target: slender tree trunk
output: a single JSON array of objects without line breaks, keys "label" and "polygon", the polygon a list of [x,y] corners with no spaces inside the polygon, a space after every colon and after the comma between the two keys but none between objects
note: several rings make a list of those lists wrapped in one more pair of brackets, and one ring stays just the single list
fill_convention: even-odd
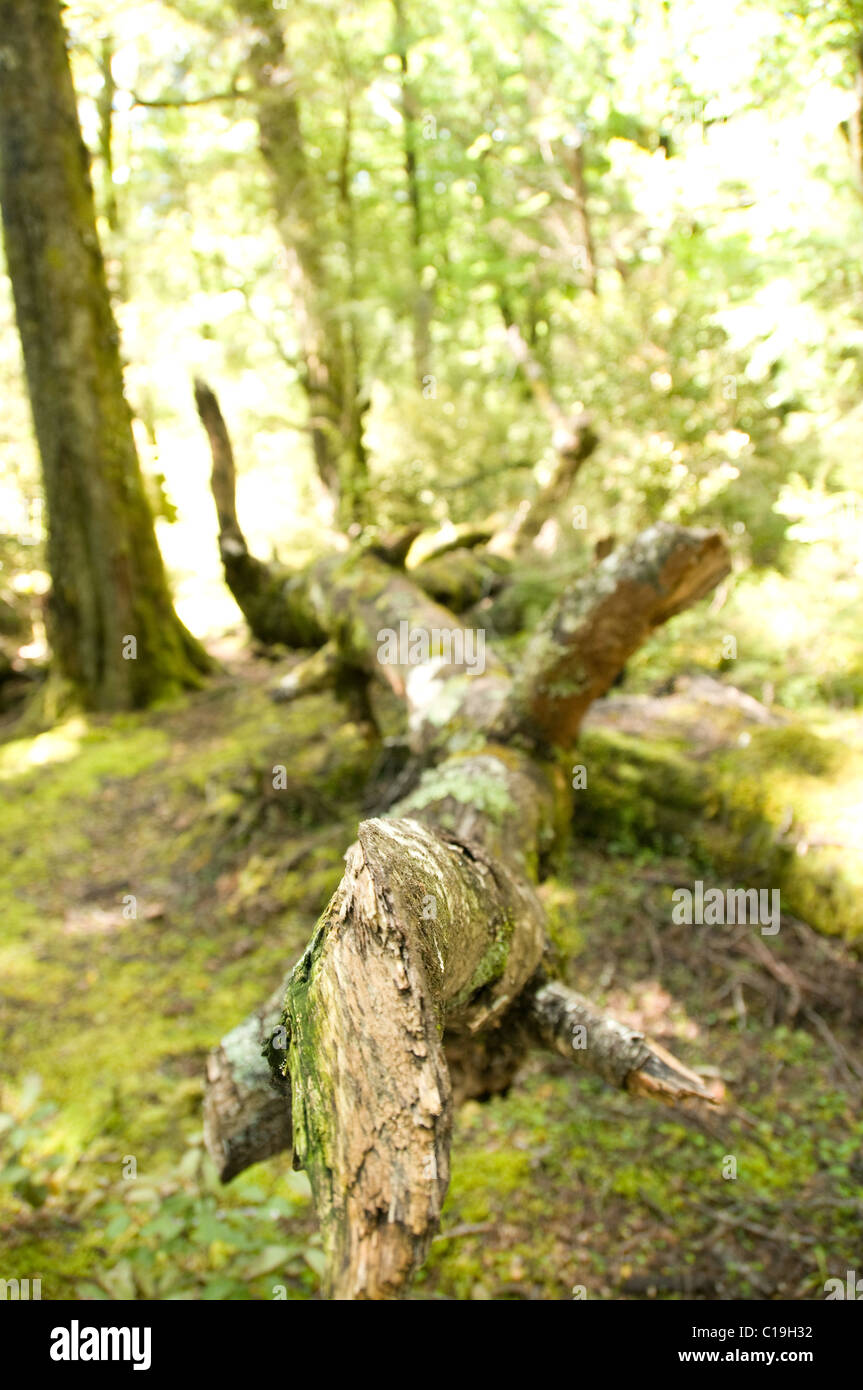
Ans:
[{"label": "slender tree trunk", "polygon": [[363,386],[363,358],[359,303],[358,252],[355,205],[352,187],[354,117],[350,70],[345,73],[345,90],[342,137],[337,180],[341,221],[344,233],[348,271],[346,294],[348,305],[343,337],[344,349],[341,431],[351,465],[348,473],[351,483],[347,507],[343,507],[343,521],[360,522],[366,518],[366,493],[368,477],[368,458],[364,439],[365,421],[371,401]]},{"label": "slender tree trunk", "polygon": [[597,276],[595,251],[584,170],[584,145],[583,138],[579,138],[579,142],[568,151],[569,169],[571,180],[571,189],[574,201],[575,230],[580,250],[580,259],[585,278],[585,286],[593,296],[597,294]]},{"label": "slender tree trunk", "polygon": [[81,134],[58,0],[0,0],[2,83],[0,90],[0,194],[6,251],[43,474],[48,526],[47,554],[52,583],[48,622],[56,665],[88,708],[139,707],[180,687],[197,684],[210,662],[173,610],[134,443],[124,389],[118,341],[97,234],[88,159]]},{"label": "slender tree trunk", "polygon": [[282,26],[283,20],[268,0],[235,0],[236,11],[255,25],[256,38],[248,54],[247,68],[253,84],[260,150],[270,175],[277,226],[285,254],[285,263],[303,362],[303,384],[308,403],[315,466],[322,482],[334,500],[338,520],[343,529],[364,520],[367,488],[367,462],[363,445],[362,419],[365,409],[352,366],[350,335],[335,308],[339,296],[334,292],[322,251],[326,221],[315,174],[309,167],[292,67]]},{"label": "slender tree trunk", "polygon": [[99,153],[102,163],[102,202],[109,229],[113,234],[119,230],[120,223],[116,189],[113,179],[114,169],[113,146],[113,105],[116,89],[112,66],[114,52],[113,41],[107,34],[102,40],[99,55],[99,65],[103,84],[97,102],[99,121],[98,141]]},{"label": "slender tree trunk", "polygon": [[403,125],[404,166],[411,217],[410,254],[413,283],[411,309],[415,380],[419,388],[423,389],[432,373],[430,328],[433,302],[431,293],[423,281],[423,258],[424,220],[418,161],[417,120],[418,113],[416,98],[409,76],[409,40],[403,0],[393,0],[395,14],[394,45],[400,62],[401,78],[401,110]]}]

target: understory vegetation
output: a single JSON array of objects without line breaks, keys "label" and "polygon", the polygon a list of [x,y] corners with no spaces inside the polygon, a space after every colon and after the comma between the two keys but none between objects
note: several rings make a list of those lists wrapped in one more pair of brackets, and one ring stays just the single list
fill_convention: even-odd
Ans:
[{"label": "understory vegetation", "polygon": [[[279,710],[265,696],[274,666],[245,659],[208,691],[155,714],[70,721],[39,737],[7,741],[0,753],[3,1085],[0,1196],[8,1277],[42,1276],[44,1298],[315,1298],[323,1262],[306,1178],[282,1160],[259,1164],[222,1188],[202,1147],[201,1112],[206,1051],[265,993],[305,943],[318,911],[342,875],[341,854],[368,796],[369,729],[347,721],[330,697],[312,696]],[[846,946],[787,916],[768,953],[754,927],[669,926],[672,888],[711,871],[688,857],[684,836],[658,849],[654,831],[600,790],[602,823],[585,814],[586,839],[568,845],[542,892],[571,982],[693,1063],[714,1066],[729,1088],[728,1113],[686,1116],[618,1095],[560,1062],[528,1064],[507,1096],[464,1105],[457,1116],[452,1181],[442,1227],[413,1297],[565,1299],[580,1285],[589,1297],[809,1298],[817,1296],[830,1272],[856,1259],[860,1231],[863,1073],[852,1042],[861,1016],[860,964]],[[824,708],[817,723],[849,746],[849,720]],[[289,767],[290,787],[273,792],[271,769]],[[136,884],[136,918],[123,916],[129,883]],[[722,1177],[727,1154],[736,1156],[737,1179]]]}]

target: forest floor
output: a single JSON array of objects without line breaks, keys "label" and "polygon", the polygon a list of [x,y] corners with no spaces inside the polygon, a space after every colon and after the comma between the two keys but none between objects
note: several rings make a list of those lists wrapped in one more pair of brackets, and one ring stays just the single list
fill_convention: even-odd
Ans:
[{"label": "forest floor", "polygon": [[[306,1179],[279,1157],[220,1187],[202,1147],[201,1116],[206,1051],[276,985],[340,878],[343,852],[354,836],[375,754],[368,736],[331,697],[317,696],[276,708],[265,694],[277,668],[235,655],[222,678],[188,701],[146,715],[70,721],[48,734],[0,744],[0,1047],[0,1219],[3,1277],[42,1278],[42,1298],[316,1298],[322,1261]],[[418,1299],[704,1298],[708,1299],[823,1298],[825,1280],[860,1267],[863,1224],[863,1076],[858,1043],[863,1007],[860,966],[849,948],[789,918],[767,948],[755,927],[704,929],[671,924],[671,886],[703,875],[703,865],[624,838],[572,842],[542,890],[570,982],[694,1064],[712,1067],[728,1089],[726,1109],[706,1117],[631,1099],[547,1056],[531,1057],[507,1096],[463,1106],[456,1119],[452,1180],[440,1235],[411,1295]],[[286,767],[288,789],[273,791],[273,768]]]}]

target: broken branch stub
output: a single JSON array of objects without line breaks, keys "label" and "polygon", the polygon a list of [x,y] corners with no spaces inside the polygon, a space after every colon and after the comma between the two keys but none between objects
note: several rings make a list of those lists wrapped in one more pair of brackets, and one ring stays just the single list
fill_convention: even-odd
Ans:
[{"label": "broken branch stub", "polygon": [[552,981],[541,984],[525,996],[527,1026],[541,1044],[573,1062],[584,1066],[611,1085],[637,1094],[673,1101],[694,1097],[712,1104],[716,1099],[696,1073],[687,1068],[660,1046],[611,1016],[574,991],[559,982]]},{"label": "broken branch stub", "polygon": [[504,738],[523,732],[550,744],[571,745],[591,704],[606,692],[627,661],[656,628],[710,592],[730,571],[730,557],[720,533],[659,523],[639,535],[629,546],[614,552],[562,594],[541,621],[529,643],[499,729]]}]

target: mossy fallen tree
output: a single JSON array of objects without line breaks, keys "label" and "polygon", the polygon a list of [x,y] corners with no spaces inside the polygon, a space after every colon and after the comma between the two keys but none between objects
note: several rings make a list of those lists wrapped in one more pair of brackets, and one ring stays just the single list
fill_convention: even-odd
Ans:
[{"label": "mossy fallen tree", "polygon": [[649,846],[667,854],[685,849],[710,871],[758,887],[778,888],[784,910],[827,935],[840,935],[851,944],[863,941],[863,860],[860,853],[859,800],[863,763],[861,752],[803,727],[785,712],[773,711],[708,677],[683,678],[666,697],[625,696],[595,704],[579,740],[578,762],[585,767],[585,785],[576,793],[575,833],[630,847]]},{"label": "mossy fallen tree", "polygon": [[727,550],[718,534],[657,524],[560,594],[530,642],[515,677],[486,645],[479,663],[471,634],[406,576],[366,552],[330,556],[293,579],[292,595],[325,638],[320,649],[278,689],[281,700],[321,687],[341,665],[401,700],[412,775],[386,813],[363,822],[346,856],[345,874],[286,984],[281,1008],[272,1000],[220,1043],[210,1058],[205,1130],[208,1146],[224,1179],[283,1148],[292,1148],[295,1164],[307,1168],[321,1224],[331,1297],[349,1299],[398,1298],[428,1250],[447,1187],[453,1105],[507,1088],[530,1045],[552,1048],[627,1090],[673,1100],[711,1097],[697,1075],[551,978],[551,953],[537,887],[554,846],[568,829],[572,794],[563,768],[585,713],[652,630],[704,595],[729,571]]}]

